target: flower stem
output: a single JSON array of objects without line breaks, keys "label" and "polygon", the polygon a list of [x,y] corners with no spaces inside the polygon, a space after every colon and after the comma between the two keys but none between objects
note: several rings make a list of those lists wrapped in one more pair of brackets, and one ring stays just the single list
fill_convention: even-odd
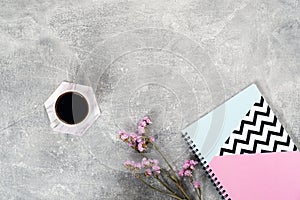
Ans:
[{"label": "flower stem", "polygon": [[180,183],[177,183],[176,185],[181,191],[185,197],[189,200],[190,200],[190,198],[187,194],[183,188]]},{"label": "flower stem", "polygon": [[160,149],[155,142],[154,144],[153,142],[153,145],[156,150],[161,156],[167,164],[173,173],[174,175],[174,180],[172,176],[170,177],[176,184],[176,185],[187,199],[189,200],[190,199],[189,197],[181,185],[178,178],[176,173],[172,166],[171,165],[168,161],[166,157],[164,155],[160,150]]},{"label": "flower stem", "polygon": [[171,194],[165,191],[159,189],[146,182],[145,180],[137,176],[136,177],[136,178],[143,182],[143,183],[152,189],[166,195],[179,200],[181,200],[183,199],[177,196],[178,195]]},{"label": "flower stem", "polygon": [[177,183],[177,180],[173,177],[171,175],[166,169],[163,168],[161,169],[163,173],[164,172],[169,179],[170,179],[175,183]]},{"label": "flower stem", "polygon": [[201,200],[201,189],[199,187],[197,190],[197,194],[199,198],[199,200]]},{"label": "flower stem", "polygon": [[[200,200],[201,200],[201,191],[200,187],[198,188],[196,188],[196,192],[199,199]],[[192,186],[193,188],[194,186],[194,182],[193,177],[190,177],[190,182]]]},{"label": "flower stem", "polygon": [[[177,181],[178,181],[178,179],[177,175],[175,171],[164,155],[161,151],[157,144],[154,142],[152,143],[154,147],[156,150],[164,160],[167,164],[171,170],[174,174]],[[145,132],[145,134],[148,138],[149,136],[148,131],[146,127]]]},{"label": "flower stem", "polygon": [[167,164],[171,170],[174,174],[175,179],[178,181],[178,179],[177,175],[175,171],[171,165],[168,161],[167,159],[161,151],[157,144],[153,142],[153,145],[156,150],[164,160]]},{"label": "flower stem", "polygon": [[[160,155],[166,163],[174,175],[174,178],[171,174],[170,177],[170,178],[176,185],[180,190],[184,196],[187,200],[190,200],[190,198],[187,194],[184,189],[181,185],[178,177],[177,174],[174,169],[165,156],[161,151],[157,144],[154,142],[152,142],[153,146],[155,149]],[[148,138],[149,136],[148,131],[146,127],[145,132],[145,134]]]},{"label": "flower stem", "polygon": [[177,192],[175,192],[165,183],[157,176],[155,176],[155,177],[161,185],[162,185],[168,190],[175,195],[178,196],[176,193]]}]

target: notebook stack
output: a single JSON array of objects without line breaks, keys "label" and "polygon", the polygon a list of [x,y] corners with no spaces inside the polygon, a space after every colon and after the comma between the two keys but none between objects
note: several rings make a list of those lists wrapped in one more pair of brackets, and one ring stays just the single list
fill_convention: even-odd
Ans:
[{"label": "notebook stack", "polygon": [[223,199],[230,200],[300,200],[300,153],[296,146],[258,89],[254,83],[230,99],[187,127],[182,131],[185,138],[195,153],[199,158],[204,168],[219,192]]}]

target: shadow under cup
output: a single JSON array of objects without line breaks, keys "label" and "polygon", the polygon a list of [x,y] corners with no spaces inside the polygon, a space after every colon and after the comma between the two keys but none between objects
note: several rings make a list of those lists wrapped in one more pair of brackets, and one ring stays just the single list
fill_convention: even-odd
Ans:
[{"label": "shadow under cup", "polygon": [[83,121],[86,117],[88,115],[89,109],[88,103],[84,96],[77,92],[72,91],[61,94],[57,99],[55,105],[55,112],[58,118],[63,122],[70,125],[74,125],[79,123]]}]

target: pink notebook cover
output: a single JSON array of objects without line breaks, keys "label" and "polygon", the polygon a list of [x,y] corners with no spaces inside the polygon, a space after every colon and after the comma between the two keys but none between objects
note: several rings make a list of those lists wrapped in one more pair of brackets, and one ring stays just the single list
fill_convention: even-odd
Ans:
[{"label": "pink notebook cover", "polygon": [[183,130],[186,139],[200,160],[223,199],[230,200],[300,200],[300,153],[289,135],[281,124],[264,98],[256,86],[253,84]]},{"label": "pink notebook cover", "polygon": [[218,156],[214,157],[209,166],[217,176],[219,181],[225,189],[227,193],[232,200],[300,200],[300,152],[289,152],[269,153],[236,155]]}]

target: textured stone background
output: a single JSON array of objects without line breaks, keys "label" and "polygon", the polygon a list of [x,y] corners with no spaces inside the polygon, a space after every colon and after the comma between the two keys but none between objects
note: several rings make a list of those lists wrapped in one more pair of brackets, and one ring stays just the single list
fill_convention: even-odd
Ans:
[{"label": "textured stone background", "polygon": [[[116,130],[120,129],[133,130],[139,118],[147,114],[151,116],[154,122],[152,129],[164,151],[177,167],[189,156],[188,147],[180,136],[180,130],[253,82],[257,83],[273,109],[299,147],[300,131],[300,8],[298,0],[286,0],[264,1],[252,0],[205,1],[189,0],[182,1],[142,0],[119,1],[115,0],[98,1],[94,0],[48,0],[44,1],[32,0],[0,0],[0,195],[1,199],[163,199],[166,198],[147,189],[134,179],[121,166],[123,161],[136,155],[130,154],[126,146],[117,141]],[[52,133],[43,103],[63,80],[73,81],[93,86],[102,114],[94,125],[81,137]],[[198,175],[203,183],[204,199],[211,200],[220,198],[202,171]]]}]

